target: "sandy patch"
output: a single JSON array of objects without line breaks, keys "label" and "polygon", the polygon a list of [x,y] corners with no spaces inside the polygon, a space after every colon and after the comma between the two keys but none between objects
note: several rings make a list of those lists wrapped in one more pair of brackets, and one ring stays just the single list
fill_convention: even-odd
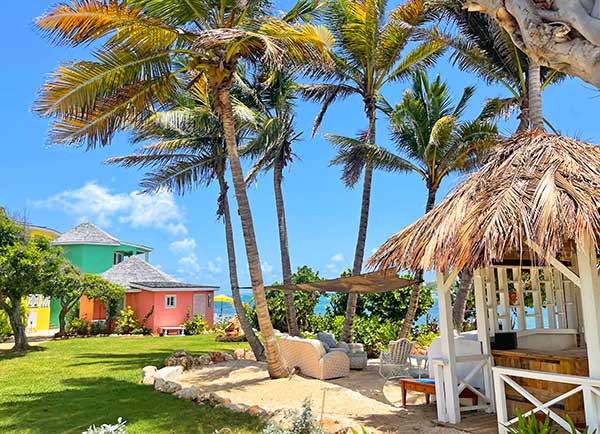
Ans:
[{"label": "sandy patch", "polygon": [[[339,422],[346,426],[352,426],[358,428],[362,425],[374,432],[418,433],[437,434],[458,434],[462,432],[453,429],[434,426],[435,406],[415,405],[403,409],[395,406],[401,400],[400,387],[390,382],[386,382],[377,373],[376,366],[369,366],[365,371],[353,371],[349,377],[330,381],[323,381],[306,378],[296,375],[288,379],[270,380],[264,364],[239,360],[225,363],[221,363],[197,370],[187,371],[176,380],[184,386],[195,385],[205,392],[211,392],[236,404],[257,405],[268,411],[273,411],[285,408],[299,408],[303,400],[307,398],[311,400],[315,416]],[[424,402],[419,395],[411,395],[408,401],[414,404]]]}]

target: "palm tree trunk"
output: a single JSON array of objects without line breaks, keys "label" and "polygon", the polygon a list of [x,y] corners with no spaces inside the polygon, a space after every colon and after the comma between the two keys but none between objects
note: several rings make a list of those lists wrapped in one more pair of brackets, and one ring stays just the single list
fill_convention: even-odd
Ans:
[{"label": "palm tree trunk", "polygon": [[[284,202],[282,190],[282,176],[283,166],[280,158],[275,158],[273,171],[274,175],[274,188],[276,209],[278,220],[278,225],[280,245],[280,251],[283,279],[284,284],[292,284],[292,274],[290,256],[289,252],[288,237]],[[284,290],[287,328],[290,335],[295,336],[299,336],[299,331],[294,300],[294,293],[290,290]]]},{"label": "palm tree trunk", "polygon": [[234,307],[242,329],[257,360],[264,360],[264,348],[254,331],[248,319],[244,309],[240,294],[234,241],[230,210],[228,199],[228,187],[223,171],[217,174],[220,190],[220,207],[223,215],[227,250],[229,274]]},{"label": "palm tree trunk", "polygon": [[531,129],[538,129],[543,130],[544,128],[542,108],[540,66],[529,57],[528,76],[528,84],[529,106],[529,115],[531,123]]},{"label": "palm tree trunk", "polygon": [[[402,323],[398,338],[408,338],[417,313],[420,295],[420,291],[422,286],[423,274],[423,270],[418,270],[415,274],[415,279],[417,282],[412,288],[409,304],[406,315]],[[428,187],[428,196],[425,209],[425,214],[429,212],[434,207],[437,190],[437,187]]]},{"label": "palm tree trunk", "polygon": [[[360,275],[362,270],[368,225],[373,171],[372,163],[366,162],[365,169],[361,206],[361,210],[358,234],[352,271],[352,275]],[[346,313],[341,337],[341,341],[348,342],[352,341],[352,332],[358,299],[358,293],[349,293],[347,300]],[[366,103],[366,108],[369,124],[367,142],[373,144],[376,142],[376,108],[374,103]]]},{"label": "palm tree trunk", "polygon": [[520,121],[516,131],[517,132],[523,131],[528,129],[530,124],[529,109],[529,99],[528,94],[524,95],[520,105],[520,113],[518,117],[519,121]]},{"label": "palm tree trunk", "polygon": [[10,298],[11,305],[8,306],[7,302],[3,302],[2,305],[8,316],[13,331],[15,343],[11,351],[25,351],[30,348],[25,330],[26,328],[22,321],[21,314],[21,308],[20,304],[21,300],[17,298],[17,299]]},{"label": "palm tree trunk", "polygon": [[58,337],[62,337],[66,335],[66,318],[68,311],[68,305],[66,302],[65,304],[61,304],[61,309],[59,313],[59,332],[55,335]]},{"label": "palm tree trunk", "polygon": [[220,111],[231,171],[245,243],[245,247],[258,322],[263,338],[269,374],[273,378],[282,378],[287,376],[288,372],[281,357],[276,340],[267,305],[262,273],[251,211],[247,195],[246,185],[237,148],[233,111],[228,88],[221,86],[216,93],[219,100]]},{"label": "palm tree trunk", "polygon": [[459,272],[459,284],[453,308],[453,320],[455,329],[459,332],[462,332],[465,315],[467,300],[473,286],[473,271],[470,269],[464,269]]}]

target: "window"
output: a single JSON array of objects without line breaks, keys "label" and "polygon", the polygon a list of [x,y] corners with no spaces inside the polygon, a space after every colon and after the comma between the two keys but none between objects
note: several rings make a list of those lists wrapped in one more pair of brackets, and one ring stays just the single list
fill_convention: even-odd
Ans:
[{"label": "window", "polygon": [[124,254],[121,252],[114,252],[114,265],[115,265],[123,261],[124,257]]},{"label": "window", "polygon": [[212,299],[212,295],[210,293],[208,294],[207,295],[207,307],[210,308],[211,306]]},{"label": "window", "polygon": [[176,306],[176,295],[166,295],[165,298],[165,308],[175,308]]}]

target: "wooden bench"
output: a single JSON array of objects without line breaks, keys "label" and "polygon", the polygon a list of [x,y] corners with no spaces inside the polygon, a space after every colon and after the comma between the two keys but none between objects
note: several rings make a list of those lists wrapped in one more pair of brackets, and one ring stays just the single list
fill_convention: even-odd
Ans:
[{"label": "wooden bench", "polygon": [[[185,331],[184,327],[178,326],[168,326],[164,327],[160,327],[161,335],[166,337],[171,336],[183,336],[185,335]],[[177,332],[175,333],[169,333],[173,331]]]},{"label": "wooden bench", "polygon": [[[401,378],[400,383],[402,390],[402,404],[404,408],[406,406],[407,391],[411,391],[426,394],[426,404],[430,404],[430,395],[436,395],[435,380],[425,379]],[[474,392],[467,388],[466,388],[460,393],[460,398],[471,398],[474,406],[478,405],[478,396]]]}]

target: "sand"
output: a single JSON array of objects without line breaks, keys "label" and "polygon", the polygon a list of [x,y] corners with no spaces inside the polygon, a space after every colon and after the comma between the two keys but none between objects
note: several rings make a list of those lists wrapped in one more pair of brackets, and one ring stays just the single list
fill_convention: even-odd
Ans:
[{"label": "sand", "polygon": [[282,409],[298,409],[304,399],[311,399],[314,415],[319,419],[321,415],[332,425],[337,424],[358,428],[362,425],[372,432],[416,433],[439,434],[461,434],[458,430],[436,426],[433,421],[435,417],[435,405],[414,405],[424,403],[424,396],[416,394],[409,396],[407,409],[400,408],[401,390],[394,382],[387,382],[378,375],[376,366],[370,365],[365,371],[352,371],[349,377],[328,381],[317,380],[295,375],[290,378],[273,380],[269,379],[264,363],[238,360],[230,362],[215,364],[203,369],[188,371],[176,379],[184,386],[195,385],[203,392],[211,392],[235,404],[256,405],[270,412]]}]

